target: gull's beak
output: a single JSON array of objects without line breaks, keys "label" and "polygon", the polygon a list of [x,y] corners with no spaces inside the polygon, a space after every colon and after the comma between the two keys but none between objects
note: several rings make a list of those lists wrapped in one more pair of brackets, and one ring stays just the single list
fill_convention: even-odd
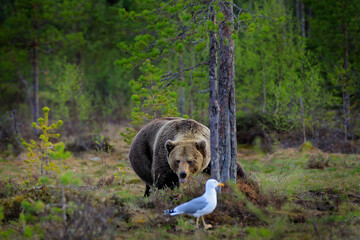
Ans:
[{"label": "gull's beak", "polygon": [[225,185],[222,183],[218,183],[218,187],[219,186],[223,187]]}]

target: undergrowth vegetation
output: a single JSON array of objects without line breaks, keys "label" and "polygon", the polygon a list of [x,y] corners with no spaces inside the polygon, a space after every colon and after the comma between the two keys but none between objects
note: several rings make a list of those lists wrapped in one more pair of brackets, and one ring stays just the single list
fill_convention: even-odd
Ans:
[{"label": "undergrowth vegetation", "polygon": [[[0,160],[1,169],[7,169],[0,172],[0,239],[198,239],[355,239],[360,237],[360,157],[356,155],[334,154],[324,153],[309,144],[305,147],[284,149],[274,146],[272,153],[266,153],[256,146],[240,146],[239,151],[239,159],[249,175],[248,179],[228,182],[218,195],[218,206],[212,214],[205,216],[207,222],[214,226],[211,230],[195,229],[195,218],[188,216],[163,216],[163,210],[172,208],[201,195],[204,191],[204,185],[209,176],[204,174],[192,177],[187,183],[173,190],[168,189],[155,191],[147,198],[142,197],[145,185],[130,168],[127,158],[128,146],[124,144],[113,148],[117,151],[100,151],[92,150],[73,155],[66,151],[64,143],[51,147],[51,152],[47,156],[59,169],[48,175],[45,170],[42,176],[39,171],[27,174],[28,165],[14,161]],[[109,143],[118,143],[109,138]],[[69,167],[65,168],[65,161]]]}]

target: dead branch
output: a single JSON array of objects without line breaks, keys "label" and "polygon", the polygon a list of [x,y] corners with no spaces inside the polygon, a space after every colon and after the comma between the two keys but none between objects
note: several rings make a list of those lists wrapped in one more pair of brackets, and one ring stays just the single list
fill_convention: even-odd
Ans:
[{"label": "dead branch", "polygon": [[196,64],[196,65],[182,70],[182,71],[175,73],[170,72],[162,76],[161,78],[164,82],[168,80],[170,81],[168,82],[167,82],[163,88],[166,88],[171,85],[172,82],[176,79],[177,79],[182,76],[183,73],[194,69],[198,67],[203,65],[207,65],[209,63],[207,62],[203,62]]}]

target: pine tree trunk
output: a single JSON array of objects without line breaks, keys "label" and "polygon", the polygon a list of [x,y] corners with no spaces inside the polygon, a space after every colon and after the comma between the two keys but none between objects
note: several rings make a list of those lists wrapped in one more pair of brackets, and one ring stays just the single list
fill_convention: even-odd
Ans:
[{"label": "pine tree trunk", "polygon": [[33,69],[34,87],[34,99],[33,106],[34,104],[33,110],[34,108],[33,116],[34,122],[36,122],[39,116],[39,93],[38,95],[39,90],[39,86],[38,67],[38,44],[37,39],[34,40],[33,55]]},{"label": "pine tree trunk", "polygon": [[306,26],[305,17],[305,6],[304,2],[301,1],[300,3],[301,9],[301,31],[303,39],[304,41],[305,39],[306,33],[305,24]]},{"label": "pine tree trunk", "polygon": [[[210,30],[210,42],[209,47],[210,51],[209,56],[210,54],[209,65],[209,77],[210,97],[209,108],[210,130],[211,157],[211,177],[219,181],[220,181],[219,156],[218,148],[219,148],[218,126],[219,122],[219,110],[218,97],[217,74],[217,43],[218,45],[217,39],[216,32]],[[212,9],[211,21],[216,25],[216,13],[214,9]]]},{"label": "pine tree trunk", "polygon": [[[305,43],[306,33],[305,23],[306,25],[305,16],[305,5],[303,1],[302,1],[298,4],[300,4],[301,14],[300,13],[301,19],[301,33],[304,49],[303,47],[304,57],[306,53]],[[304,143],[307,141],[306,138],[306,131],[305,116],[305,112],[304,105],[302,100],[302,96],[300,94],[300,98],[301,116],[302,125],[303,137],[303,141]],[[302,59],[302,79],[304,82],[305,78],[305,61],[306,60]]]},{"label": "pine tree trunk", "polygon": [[[300,15],[300,0],[295,0],[295,9],[297,22],[300,23],[301,20]],[[300,27],[299,23],[297,26]]]},{"label": "pine tree trunk", "polygon": [[[311,37],[311,26],[309,23],[306,29],[307,30],[306,35],[309,40]],[[313,18],[313,12],[311,7],[309,5],[308,10],[308,17],[309,19]]]},{"label": "pine tree trunk", "polygon": [[[348,39],[348,35],[347,22],[345,18],[342,25],[343,29],[344,43],[344,67],[345,73],[343,87],[343,101],[344,121],[344,128],[345,136],[344,140],[347,141],[349,126],[350,128],[350,102],[349,83],[349,79],[347,71],[348,71],[349,61]],[[346,3],[345,2],[343,7],[345,12],[347,7]]]},{"label": "pine tree trunk", "polygon": [[302,125],[303,137],[303,142],[305,143],[307,141],[306,138],[306,132],[305,117],[305,113],[302,97],[300,94],[300,100],[301,116]]},{"label": "pine tree trunk", "polygon": [[33,6],[34,14],[33,23],[34,31],[35,39],[34,37],[33,48],[33,68],[34,88],[34,110],[33,114],[34,122],[36,122],[38,118],[39,114],[39,98],[38,94],[39,90],[39,86],[38,67],[38,46],[37,33],[38,27],[36,11],[37,13],[37,7],[35,2]]},{"label": "pine tree trunk", "polygon": [[[180,90],[180,94],[179,111],[181,116],[183,116],[185,114],[184,111],[185,97],[184,88],[185,87],[181,86]],[[184,65],[183,54],[181,54],[179,60],[179,72],[180,72],[184,69]],[[183,82],[184,80],[182,75],[179,82]]]},{"label": "pine tree trunk", "polygon": [[266,87],[266,76],[265,65],[264,61],[265,57],[263,53],[262,54],[261,58],[262,68],[263,84],[263,102],[262,111],[265,115],[266,109],[267,96]]},{"label": "pine tree trunk", "polygon": [[219,2],[220,9],[226,19],[220,23],[219,28],[219,103],[220,107],[219,128],[219,149],[218,153],[220,157],[219,161],[220,175],[220,179],[223,183],[229,180],[236,180],[237,172],[237,166],[244,176],[245,174],[241,166],[237,164],[236,118],[235,93],[235,75],[234,52],[234,43],[232,37],[234,27],[233,10],[232,4],[227,4],[223,2]]}]

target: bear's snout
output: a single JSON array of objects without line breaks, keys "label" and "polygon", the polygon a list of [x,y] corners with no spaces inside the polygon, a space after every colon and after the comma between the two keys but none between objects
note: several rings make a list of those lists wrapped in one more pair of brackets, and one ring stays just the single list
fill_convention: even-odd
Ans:
[{"label": "bear's snout", "polygon": [[182,170],[182,172],[181,170],[179,174],[178,172],[179,180],[180,183],[185,183],[187,181],[188,173],[186,170]]},{"label": "bear's snout", "polygon": [[181,172],[180,174],[180,178],[184,179],[185,178],[187,177],[187,173],[185,172]]}]

